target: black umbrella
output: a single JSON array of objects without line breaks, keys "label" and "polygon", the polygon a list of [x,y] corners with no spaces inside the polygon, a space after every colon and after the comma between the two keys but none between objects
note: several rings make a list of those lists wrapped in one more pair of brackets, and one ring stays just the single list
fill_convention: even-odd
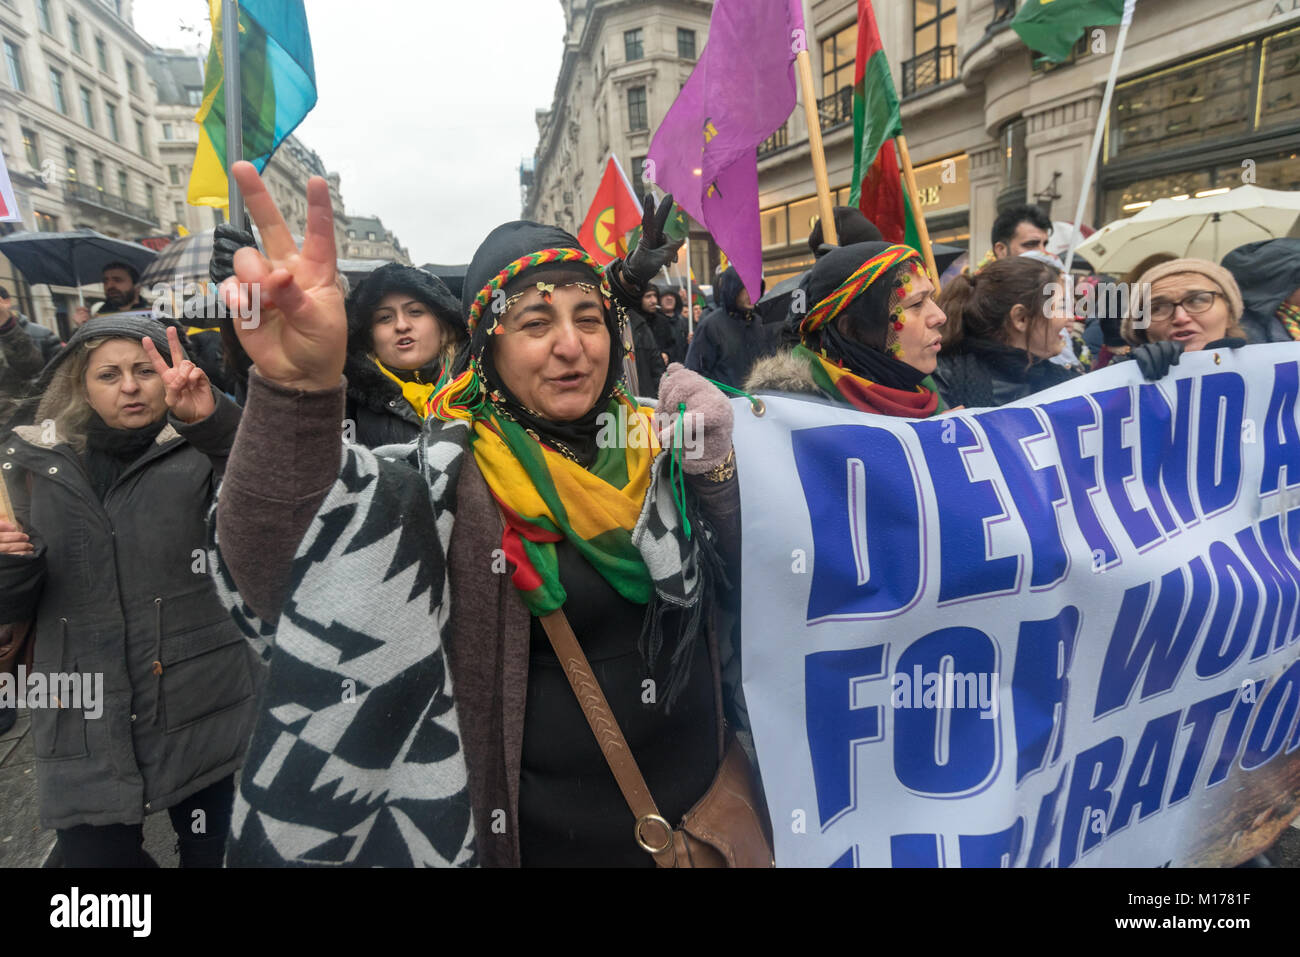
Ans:
[{"label": "black umbrella", "polygon": [[104,265],[116,261],[128,263],[141,273],[158,257],[155,251],[139,244],[105,236],[91,229],[85,228],[68,232],[18,232],[0,239],[0,251],[23,275],[29,283],[80,287],[82,282],[99,282]]}]

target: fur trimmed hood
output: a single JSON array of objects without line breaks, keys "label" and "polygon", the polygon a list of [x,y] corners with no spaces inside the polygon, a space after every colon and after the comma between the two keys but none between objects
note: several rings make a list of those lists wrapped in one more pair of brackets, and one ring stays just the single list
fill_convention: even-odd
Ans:
[{"label": "fur trimmed hood", "polygon": [[749,393],[778,392],[824,397],[813,378],[807,362],[794,355],[791,350],[784,350],[776,354],[759,359],[754,365],[743,386]]}]

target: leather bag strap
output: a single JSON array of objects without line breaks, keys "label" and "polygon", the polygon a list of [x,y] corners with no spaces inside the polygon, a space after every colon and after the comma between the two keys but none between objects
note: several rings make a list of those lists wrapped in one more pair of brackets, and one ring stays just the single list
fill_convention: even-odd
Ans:
[{"label": "leather bag strap", "polygon": [[640,770],[563,610],[557,610],[539,618],[601,750],[635,819],[634,836],[639,846],[652,855],[661,866],[673,866],[675,858],[673,826],[661,816]]}]

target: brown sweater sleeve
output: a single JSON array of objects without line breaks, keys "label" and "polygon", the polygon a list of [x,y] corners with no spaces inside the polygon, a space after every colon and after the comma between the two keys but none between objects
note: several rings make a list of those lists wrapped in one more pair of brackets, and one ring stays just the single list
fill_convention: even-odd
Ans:
[{"label": "brown sweater sleeve", "polygon": [[344,401],[344,381],[335,389],[311,392],[284,389],[264,379],[254,369],[250,371],[247,401],[228,462],[218,505],[217,531],[221,554],[245,602],[264,622],[276,623],[286,596],[293,557],[312,519],[338,476]]}]

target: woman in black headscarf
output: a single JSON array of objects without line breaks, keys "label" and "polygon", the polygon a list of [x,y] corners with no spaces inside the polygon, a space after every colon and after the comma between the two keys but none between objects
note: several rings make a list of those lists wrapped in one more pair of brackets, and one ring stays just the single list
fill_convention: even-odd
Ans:
[{"label": "woman in black headscarf", "polygon": [[[465,861],[459,837],[466,802],[472,812],[480,860],[489,865],[647,865],[664,862],[665,846],[650,856],[633,833],[658,846],[666,837],[656,825],[638,830],[550,642],[558,611],[571,626],[664,818],[676,822],[707,790],[721,758],[720,652],[709,604],[722,578],[718,563],[738,563],[738,497],[731,446],[731,406],[712,386],[676,367],[661,386],[660,411],[685,409],[699,428],[696,454],[682,457],[687,489],[679,512],[667,480],[669,459],[655,453],[682,433],[636,405],[622,381],[623,327],[646,282],[676,253],[661,237],[669,203],[656,212],[648,205],[642,241],[629,260],[601,271],[567,232],[522,221],[499,226],[481,245],[466,274],[464,307],[470,338],[451,380],[436,392],[425,431],[411,455],[419,471],[351,448],[338,469],[337,414],[342,352],[327,233],[308,237],[302,255],[272,227],[269,264],[241,252],[239,279],[269,283],[275,313],[244,340],[257,364],[218,519],[222,557],[247,606],[269,625],[292,609],[294,624],[334,621],[333,601],[363,634],[346,640],[371,655],[448,663],[455,685],[456,709],[438,679],[431,698],[440,728],[437,802],[401,807],[402,829],[369,827],[360,839],[347,816],[383,813],[330,801],[309,780],[276,779],[272,793],[242,789],[263,832],[290,816],[288,835],[306,825],[339,833],[331,851],[371,862]],[[422,687],[392,681],[369,691],[413,714],[416,724],[394,726],[390,708],[354,717],[387,740],[421,733]],[[349,749],[347,761],[365,767],[368,782],[409,783],[399,759],[378,747]],[[230,856],[243,862],[280,863],[285,842],[236,837]],[[311,563],[331,553],[355,556],[363,568],[391,569],[383,581],[356,580]],[[253,215],[273,226],[275,207],[251,169],[240,165],[240,182]],[[347,504],[354,528],[341,537],[321,504],[328,500]],[[280,712],[264,712],[253,751],[280,735]],[[458,743],[468,770],[467,797],[454,784]],[[274,686],[269,691],[317,709],[307,691]],[[328,194],[315,179],[309,187],[312,205],[328,208]],[[274,493],[270,475],[298,493],[289,504]],[[368,741],[368,727],[350,730],[349,741]],[[293,861],[310,862],[323,853],[309,847]],[[384,599],[390,577],[402,598]]]},{"label": "woman in black headscarf", "polygon": [[420,432],[431,394],[451,365],[456,348],[466,338],[459,304],[441,280],[419,268],[388,262],[374,270],[359,283],[348,299],[348,357],[344,372],[347,382],[346,420],[355,426],[354,441],[371,448],[412,441]]},{"label": "woman in black headscarf", "polygon": [[945,316],[933,300],[934,286],[917,252],[908,246],[869,242],[834,248],[822,256],[810,272],[805,285],[809,310],[791,314],[789,334],[800,342],[793,349],[760,362],[745,384],[748,391],[780,391],[807,394],[872,413],[911,418],[927,417],[944,408],[929,378],[935,370]]}]

